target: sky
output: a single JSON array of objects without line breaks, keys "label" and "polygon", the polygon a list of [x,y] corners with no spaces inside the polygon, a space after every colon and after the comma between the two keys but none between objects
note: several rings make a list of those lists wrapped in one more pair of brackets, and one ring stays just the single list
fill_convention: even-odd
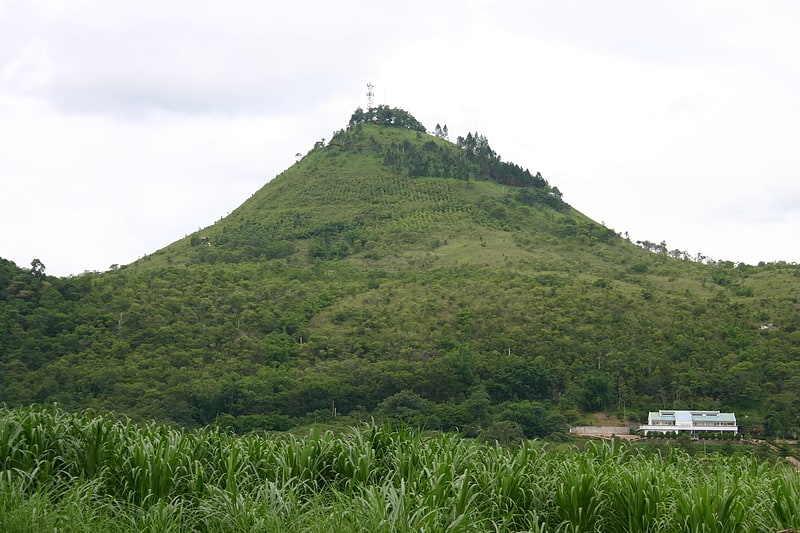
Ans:
[{"label": "sky", "polygon": [[800,31],[800,3],[790,0],[606,0],[456,0],[391,2],[350,0],[273,2],[237,0],[0,0],[0,256],[24,267],[39,258],[49,275],[66,276],[128,264],[224,217],[323,138],[346,126],[355,107],[367,107],[367,82],[374,85],[375,103],[406,109],[431,130],[446,123],[451,138],[479,131],[503,159],[540,173],[579,211],[634,241],[647,240],[708,258],[753,264],[775,261],[800,262]]}]

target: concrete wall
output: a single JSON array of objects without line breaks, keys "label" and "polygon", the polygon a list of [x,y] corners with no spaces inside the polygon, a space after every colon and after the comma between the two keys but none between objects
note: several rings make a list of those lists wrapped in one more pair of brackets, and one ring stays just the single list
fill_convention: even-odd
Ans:
[{"label": "concrete wall", "polygon": [[570,433],[582,435],[625,435],[629,434],[629,428],[624,426],[579,426],[570,428]]}]

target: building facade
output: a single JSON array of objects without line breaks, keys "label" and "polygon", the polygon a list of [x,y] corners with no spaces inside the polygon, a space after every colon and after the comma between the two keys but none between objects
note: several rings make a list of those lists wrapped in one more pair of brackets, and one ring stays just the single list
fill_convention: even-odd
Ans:
[{"label": "building facade", "polygon": [[663,433],[687,431],[694,434],[705,432],[727,432],[738,433],[738,428],[734,413],[724,413],[717,411],[673,410],[661,410],[648,413],[648,424],[640,426],[640,430],[644,431],[645,435],[651,432],[659,432]]}]

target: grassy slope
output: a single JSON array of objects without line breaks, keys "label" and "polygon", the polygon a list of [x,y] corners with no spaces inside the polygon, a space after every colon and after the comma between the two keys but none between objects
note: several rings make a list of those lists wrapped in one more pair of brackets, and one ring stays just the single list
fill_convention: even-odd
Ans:
[{"label": "grassy slope", "polygon": [[[468,264],[529,269],[532,262],[546,265],[550,263],[559,270],[577,261],[596,268],[602,263],[593,260],[593,251],[575,247],[565,263],[564,250],[558,246],[564,232],[598,226],[575,210],[560,213],[551,209],[532,208],[513,201],[516,189],[492,182],[441,178],[409,177],[383,165],[383,153],[389,146],[407,143],[435,142],[443,150],[455,152],[459,149],[449,142],[408,130],[365,125],[355,134],[349,135],[344,147],[334,144],[315,150],[262,188],[229,216],[196,234],[209,239],[211,246],[238,248],[254,243],[267,244],[288,240],[297,244],[298,257],[307,249],[308,241],[322,234],[338,237],[351,235],[365,240],[362,249],[348,255],[348,260],[360,266],[396,270],[422,263],[445,267]],[[190,236],[158,252],[142,265],[163,265],[168,257],[175,264],[196,262],[200,254],[190,246]],[[631,245],[628,252],[638,255],[639,249]]]},{"label": "grassy slope", "polygon": [[[390,346],[399,344],[398,336],[415,338],[409,349],[418,351],[441,336],[442,328],[425,328],[424,324],[452,324],[460,309],[480,312],[482,325],[471,335],[473,343],[489,327],[503,330],[510,325],[506,341],[510,345],[534,341],[524,322],[562,331],[571,323],[584,322],[571,336],[592,330],[592,323],[614,312],[606,306],[613,303],[625,317],[618,327],[641,344],[645,358],[657,359],[665,349],[674,353],[675,337],[683,334],[669,329],[698,315],[696,331],[689,321],[687,334],[699,339],[720,334],[707,328],[714,316],[725,319],[714,306],[743,309],[731,313],[751,330],[782,315],[797,323],[797,271],[753,270],[730,269],[721,275],[716,268],[653,254],[619,238],[571,208],[561,212],[548,208],[524,205],[515,200],[516,189],[488,181],[409,177],[383,166],[381,153],[389,146],[432,140],[445,150],[456,149],[452,144],[407,130],[366,126],[356,136],[314,151],[263,188],[226,219],[200,233],[214,245],[240,247],[250,240],[261,242],[291,241],[294,247],[289,260],[306,264],[310,247],[320,239],[353,242],[330,272],[366,271],[397,274],[382,281],[380,287],[342,297],[310,321],[310,329],[332,344],[322,351],[353,350],[344,339],[364,334],[365,308],[382,318],[371,321]],[[179,262],[194,262],[198,255],[186,239],[159,253],[174,257]],[[571,294],[555,303],[563,308],[557,317],[548,306],[542,287],[556,287]],[[703,365],[711,372],[717,365],[703,358]],[[737,363],[741,356],[729,354],[729,362]],[[568,342],[564,349],[576,349],[575,342]],[[664,338],[646,338],[654,331]],[[542,319],[531,318],[538,308]],[[417,320],[396,320],[415,315]],[[518,291],[529,286],[527,295]],[[397,273],[415,272],[407,277]]]}]

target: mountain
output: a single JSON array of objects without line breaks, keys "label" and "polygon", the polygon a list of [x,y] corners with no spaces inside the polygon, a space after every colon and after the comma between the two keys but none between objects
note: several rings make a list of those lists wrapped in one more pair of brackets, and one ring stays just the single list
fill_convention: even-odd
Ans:
[{"label": "mountain", "polygon": [[193,426],[217,422],[240,431],[288,428],[317,421],[355,423],[373,416],[468,433],[513,431],[537,437],[559,431],[588,412],[601,410],[634,420],[645,418],[648,410],[673,407],[735,410],[747,428],[779,436],[799,433],[800,335],[800,267],[790,264],[701,263],[662,243],[637,245],[581,214],[543,176],[501,159],[484,136],[473,132],[450,143],[440,127],[433,136],[405,110],[382,107],[355,111],[347,127],[315,147],[223,219],[126,267],[68,278],[49,278],[35,263],[30,270],[0,260],[0,398],[10,405],[57,402],[66,409],[94,408]]}]

